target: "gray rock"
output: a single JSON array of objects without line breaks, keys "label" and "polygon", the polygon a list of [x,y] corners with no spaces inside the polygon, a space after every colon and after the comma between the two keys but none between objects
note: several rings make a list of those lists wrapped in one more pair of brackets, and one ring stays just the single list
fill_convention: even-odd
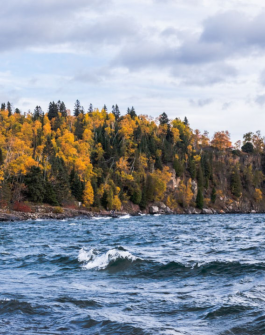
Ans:
[{"label": "gray rock", "polygon": [[149,209],[150,214],[158,214],[159,212],[159,208],[156,206],[151,206]]},{"label": "gray rock", "polygon": [[210,209],[203,208],[202,210],[202,214],[213,214],[212,210]]}]

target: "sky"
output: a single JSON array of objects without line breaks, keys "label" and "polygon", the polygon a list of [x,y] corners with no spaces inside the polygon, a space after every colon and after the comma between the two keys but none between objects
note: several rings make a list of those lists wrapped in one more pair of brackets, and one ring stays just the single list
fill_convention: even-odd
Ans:
[{"label": "sky", "polygon": [[110,112],[112,104],[118,104],[122,113],[126,113],[128,107],[134,106],[137,113],[156,117],[165,111],[171,119],[188,117],[192,129],[208,130],[212,137],[215,131],[228,130],[233,141],[240,140],[245,132],[261,130],[265,134],[265,3],[260,0],[156,0],[11,0],[1,3],[0,24],[0,102],[9,102],[23,111],[33,110],[39,104],[45,112],[50,101],[63,101],[71,111],[77,98],[87,111],[90,103],[101,109],[105,103]]}]

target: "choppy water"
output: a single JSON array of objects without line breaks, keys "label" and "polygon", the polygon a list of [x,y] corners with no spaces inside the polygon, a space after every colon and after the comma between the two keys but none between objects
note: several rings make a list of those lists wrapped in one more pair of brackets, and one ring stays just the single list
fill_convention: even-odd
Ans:
[{"label": "choppy water", "polygon": [[220,334],[224,335],[237,334],[249,334],[254,335],[265,334],[265,215],[244,215],[190,216],[147,216],[115,219],[48,221],[33,221],[9,223],[0,223],[0,334],[167,334]]}]

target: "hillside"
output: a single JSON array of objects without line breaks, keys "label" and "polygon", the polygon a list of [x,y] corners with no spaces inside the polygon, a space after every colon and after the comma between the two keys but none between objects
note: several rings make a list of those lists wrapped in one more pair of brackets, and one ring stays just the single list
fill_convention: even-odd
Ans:
[{"label": "hillside", "polygon": [[106,106],[100,111],[91,106],[86,113],[77,100],[75,105],[74,115],[70,115],[63,102],[50,103],[48,113],[44,113],[38,105],[33,113],[23,114],[17,109],[13,112],[10,104],[2,104],[0,115],[0,208],[25,211],[31,207],[33,203],[74,208],[81,206],[93,211],[108,210],[149,210],[149,205],[157,205],[162,209],[168,207],[175,212],[195,212],[195,209],[212,208],[217,211],[233,212],[240,211],[265,211],[264,188],[265,160],[264,155],[264,142],[260,132],[244,134],[242,144],[239,140],[233,147],[227,131],[216,132],[211,140],[206,131],[202,134],[198,129],[193,131],[186,118],[183,122],[177,117],[170,121],[165,113],[155,120],[145,115],[137,115],[134,108],[129,109],[126,115],[121,116],[117,105],[112,107],[112,111],[108,112]]}]

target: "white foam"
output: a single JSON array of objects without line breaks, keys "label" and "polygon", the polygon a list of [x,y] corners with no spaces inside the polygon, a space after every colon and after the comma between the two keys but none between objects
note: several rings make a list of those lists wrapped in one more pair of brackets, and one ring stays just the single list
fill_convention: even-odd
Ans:
[{"label": "white foam", "polygon": [[154,216],[160,216],[162,214],[154,214]]},{"label": "white foam", "polygon": [[87,269],[93,269],[95,268],[99,270],[101,269],[105,269],[110,263],[110,262],[114,261],[118,259],[127,259],[131,261],[136,261],[134,260],[141,259],[136,257],[129,252],[116,249],[112,249],[101,255],[98,255],[94,249],[87,251],[83,248],[82,248],[79,253],[79,254],[78,258],[79,262],[85,262],[84,268]]},{"label": "white foam", "polygon": [[113,217],[92,217],[92,219],[97,220],[108,220],[112,218]]},{"label": "white foam", "polygon": [[128,214],[120,217],[118,218],[120,219],[128,219],[132,217]]},{"label": "white foam", "polygon": [[74,223],[70,223],[72,224],[69,224],[69,226],[76,226],[78,224]]}]

